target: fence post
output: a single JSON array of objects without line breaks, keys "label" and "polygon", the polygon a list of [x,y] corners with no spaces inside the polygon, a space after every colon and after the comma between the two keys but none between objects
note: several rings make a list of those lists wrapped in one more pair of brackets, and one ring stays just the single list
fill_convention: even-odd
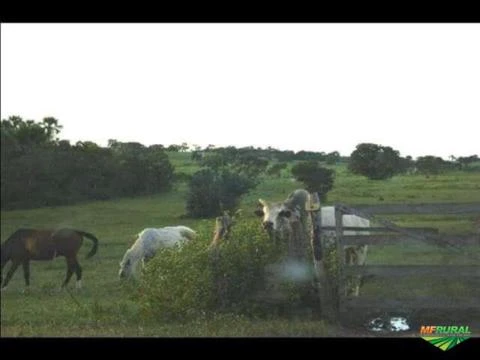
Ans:
[{"label": "fence post", "polygon": [[345,260],[344,246],[342,245],[343,229],[343,212],[340,206],[336,205],[335,208],[335,218],[336,234],[335,238],[337,257],[337,289],[336,293],[337,301],[337,310],[338,314],[341,314],[343,309],[343,301],[345,289],[344,272]]},{"label": "fence post", "polygon": [[324,258],[325,253],[321,239],[322,234],[321,231],[321,208],[318,193],[314,192],[309,194],[309,197],[306,205],[306,209],[310,214],[312,224],[311,243],[315,275],[316,289],[317,289],[320,302],[322,316],[329,321],[333,322],[336,321],[336,313],[333,294],[325,267]]}]

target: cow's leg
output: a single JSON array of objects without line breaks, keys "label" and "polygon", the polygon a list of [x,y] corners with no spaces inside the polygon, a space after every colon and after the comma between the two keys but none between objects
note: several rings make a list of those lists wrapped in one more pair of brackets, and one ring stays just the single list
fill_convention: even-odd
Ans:
[{"label": "cow's leg", "polygon": [[16,260],[12,260],[12,263],[10,268],[3,283],[1,288],[4,289],[5,289],[13,275],[17,269],[21,262],[22,261]]},{"label": "cow's leg", "polygon": [[[356,255],[357,265],[363,266],[366,262],[368,247],[368,245],[361,245],[354,251],[356,251]],[[354,295],[359,297],[359,290],[362,285],[363,281],[363,276],[359,275],[358,275],[356,283]]]},{"label": "cow's leg", "polygon": [[[364,246],[346,246],[345,249],[345,263],[347,266],[364,265],[366,256],[363,255],[363,250]],[[362,277],[361,275],[349,275],[345,280],[346,284],[345,291],[345,295],[348,296],[352,295],[357,297],[359,294],[359,290]]]},{"label": "cow's leg", "polygon": [[[345,248],[345,260],[347,265],[358,265],[362,266],[365,265],[367,255],[368,245],[361,245],[359,246],[350,246]],[[347,296],[351,294],[354,296],[359,296],[359,290],[361,285],[363,281],[363,275],[353,275],[346,280],[347,284],[346,291]]]},{"label": "cow's leg", "polygon": [[[344,248],[345,262],[345,266],[349,266],[354,265],[355,261],[354,260],[354,254],[353,247],[349,246],[348,246]],[[345,277],[345,296],[349,296],[353,291],[352,290],[352,276],[347,276],[349,277]]]}]

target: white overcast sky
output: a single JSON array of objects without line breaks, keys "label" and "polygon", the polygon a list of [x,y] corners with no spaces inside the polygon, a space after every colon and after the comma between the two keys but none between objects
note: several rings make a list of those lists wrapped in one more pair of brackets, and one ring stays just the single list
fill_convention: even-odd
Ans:
[{"label": "white overcast sky", "polygon": [[403,156],[435,155],[444,157],[480,154],[480,24],[458,23],[383,23],[267,23],[69,24],[10,24],[1,24],[1,119],[14,115],[38,121],[49,116],[57,118],[63,127],[59,137],[73,142],[89,140],[106,147],[108,139],[139,142],[145,145],[186,143],[199,145],[272,147],[285,150],[336,151],[348,156],[360,142],[370,142],[395,148]]}]

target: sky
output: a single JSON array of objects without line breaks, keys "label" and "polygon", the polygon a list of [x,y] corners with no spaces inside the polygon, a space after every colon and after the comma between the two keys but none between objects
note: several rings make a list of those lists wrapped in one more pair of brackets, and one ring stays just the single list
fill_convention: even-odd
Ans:
[{"label": "sky", "polygon": [[338,152],[348,157],[359,143],[373,143],[398,149],[401,156],[467,156],[480,153],[480,24],[470,23],[195,23],[105,24],[29,24],[1,23],[1,119],[14,115],[37,121],[53,116],[63,127],[58,137],[72,142],[91,141],[106,147],[109,140],[169,145],[185,143],[198,145],[273,147],[281,150]]}]

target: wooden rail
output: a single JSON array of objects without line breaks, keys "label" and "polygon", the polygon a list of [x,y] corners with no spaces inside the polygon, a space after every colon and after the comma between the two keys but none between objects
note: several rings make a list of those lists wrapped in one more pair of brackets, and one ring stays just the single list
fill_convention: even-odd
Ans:
[{"label": "wooden rail", "polygon": [[[344,245],[357,245],[361,244],[374,245],[390,245],[403,243],[407,241],[412,241],[412,238],[406,235],[398,234],[385,234],[381,235],[344,235],[340,241]],[[447,235],[443,234],[438,237],[443,241],[459,245],[480,245],[480,235],[475,234],[455,235]],[[437,240],[424,240],[426,242],[435,244]]]},{"label": "wooden rail", "polygon": [[[391,232],[392,230],[386,227],[352,227],[344,226],[343,231],[367,232]],[[438,229],[431,227],[402,227],[402,229],[416,232],[420,234],[438,234]],[[322,231],[336,231],[336,226],[322,226]]]},{"label": "wooden rail", "polygon": [[480,204],[478,203],[458,203],[416,204],[390,204],[368,205],[357,205],[351,206],[356,209],[373,214],[440,214],[476,214],[480,216]]},{"label": "wooden rail", "polygon": [[446,278],[457,278],[480,277],[480,266],[474,265],[368,265],[360,266],[357,265],[353,266],[344,266],[344,273],[347,275],[358,275],[384,277],[404,277],[427,276],[440,276]]},{"label": "wooden rail", "polygon": [[[378,297],[374,298],[363,296],[360,291],[360,296],[350,298],[346,297],[344,292],[347,277],[361,275],[366,279],[374,277],[396,278],[396,282],[400,278],[425,277],[427,282],[430,277],[436,277],[478,282],[480,275],[480,265],[380,265],[348,266],[344,263],[343,246],[365,244],[374,245],[397,244],[413,240],[422,241],[426,243],[445,246],[453,250],[462,250],[463,245],[480,245],[480,234],[440,234],[436,228],[416,227],[401,227],[386,219],[378,218],[375,214],[434,214],[438,215],[451,214],[472,214],[480,216],[480,203],[468,203],[456,204],[438,203],[436,204],[401,204],[359,205],[352,207],[342,204],[336,204],[335,216],[336,220],[336,226],[322,226],[319,221],[320,232],[330,231],[336,234],[337,257],[339,264],[336,275],[337,293],[331,293],[333,297],[326,298],[327,302],[336,303],[338,311],[332,318],[337,319],[339,314],[344,312],[349,308],[392,310],[411,309],[445,309],[480,310],[480,300],[471,297],[459,299],[451,296],[439,297],[418,297],[405,299]],[[384,227],[343,227],[341,214],[353,214],[370,220],[379,224]],[[356,231],[355,235],[344,234],[347,231]]]}]

